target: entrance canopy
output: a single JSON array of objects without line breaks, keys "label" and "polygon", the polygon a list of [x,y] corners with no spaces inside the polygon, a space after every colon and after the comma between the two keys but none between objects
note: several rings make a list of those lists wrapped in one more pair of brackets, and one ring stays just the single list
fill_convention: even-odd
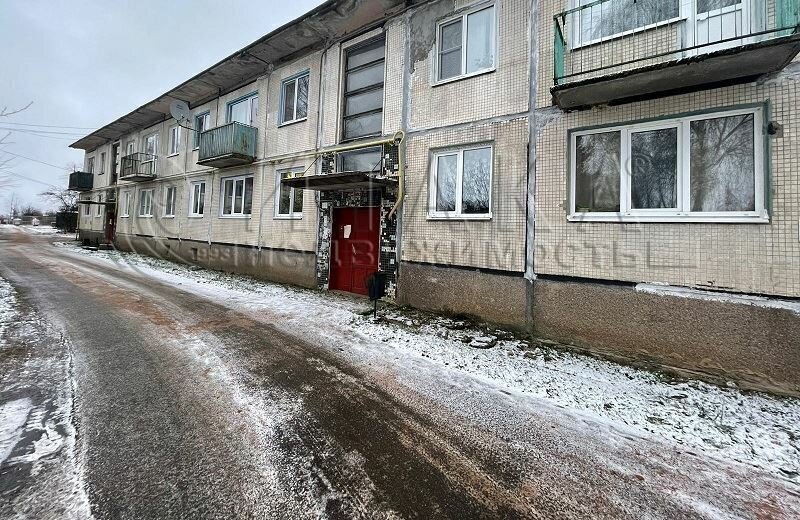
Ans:
[{"label": "entrance canopy", "polygon": [[373,173],[363,172],[343,172],[339,173],[314,175],[305,176],[282,180],[281,182],[285,185],[294,188],[299,188],[320,191],[334,191],[347,190],[357,188],[371,188],[381,186],[397,186],[397,180],[393,178],[377,177]]}]

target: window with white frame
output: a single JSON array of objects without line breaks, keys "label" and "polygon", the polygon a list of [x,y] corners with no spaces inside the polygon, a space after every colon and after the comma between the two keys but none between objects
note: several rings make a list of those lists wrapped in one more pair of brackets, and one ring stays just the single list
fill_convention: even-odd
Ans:
[{"label": "window with white frame", "polygon": [[228,107],[227,119],[228,123],[234,122],[238,122],[246,125],[255,126],[257,120],[258,98],[258,94],[252,94],[248,96],[230,103]]},{"label": "window with white frame", "polygon": [[144,142],[144,153],[152,156],[147,160],[142,160],[142,173],[148,173],[155,174],[157,165],[157,157],[160,150],[159,133],[154,133],[145,137]]},{"label": "window with white frame", "polygon": [[571,149],[571,219],[576,220],[727,221],[763,220],[767,218],[765,207],[764,173],[763,111],[760,107],[706,114],[698,114],[674,119],[574,132],[570,135]]},{"label": "window with white frame", "polygon": [[128,191],[122,192],[122,198],[121,213],[120,217],[128,218],[130,215],[131,193]]},{"label": "window with white frame", "polygon": [[177,125],[169,127],[168,154],[171,155],[177,155],[180,150],[181,127]]},{"label": "window with white frame", "polygon": [[97,202],[96,206],[95,217],[99,217],[102,216],[103,211],[103,207],[102,203],[103,199],[103,195],[99,193],[96,197],[96,202]]},{"label": "window with white frame", "polygon": [[441,151],[433,154],[431,169],[429,216],[435,218],[489,218],[491,214],[491,198],[493,150],[491,145],[480,145],[461,149]]},{"label": "window with white frame", "polygon": [[210,129],[210,112],[206,112],[195,116],[194,121],[194,147],[195,149],[199,148],[200,142],[200,134],[206,130]]},{"label": "window with white frame", "polygon": [[86,165],[86,169],[88,173],[94,173],[95,165],[95,158],[96,157],[92,156],[87,158]]},{"label": "window with white frame", "polygon": [[293,218],[302,218],[304,193],[303,189],[299,188],[295,188],[285,185],[282,181],[286,179],[301,177],[305,171],[303,168],[277,171],[277,178],[278,184],[276,192],[276,217]]},{"label": "window with white frame", "polygon": [[439,24],[437,30],[437,52],[436,81],[442,81],[492,70],[495,66],[496,32],[495,5],[487,5],[468,11],[455,18],[446,20]]},{"label": "window with white frame", "polygon": [[303,120],[307,118],[308,108],[309,82],[310,72],[305,72],[292,78],[287,79],[282,82],[281,91],[281,113],[280,123],[284,124]]},{"label": "window with white frame", "polygon": [[[87,203],[88,204],[83,204],[83,213],[86,217],[91,215],[91,205]],[[90,197],[83,200],[89,201],[92,199]]]},{"label": "window with white frame", "polygon": [[222,179],[221,184],[221,216],[250,216],[252,212],[253,182],[254,179],[252,175],[247,176],[233,177]]},{"label": "window with white frame", "polygon": [[144,189],[140,191],[139,200],[139,217],[152,217],[153,197],[154,189]]},{"label": "window with white frame", "polygon": [[169,186],[165,188],[164,212],[164,216],[169,217],[175,217],[175,212],[176,198],[177,188],[174,186]]},{"label": "window with white frame", "polygon": [[[605,0],[601,2],[594,0],[572,0],[572,7],[578,9],[572,17],[573,46],[587,45],[608,39],[655,27],[661,24],[674,22],[681,19],[681,0]],[[730,2],[730,0],[706,0],[717,3]]]},{"label": "window with white frame", "polygon": [[190,215],[191,217],[202,217],[204,214],[205,203],[206,185],[206,181],[191,182]]},{"label": "window with white frame", "polygon": [[128,141],[126,145],[126,155],[131,155],[135,153],[135,141]]},{"label": "window with white frame", "polygon": [[99,170],[98,175],[102,175],[106,172],[104,171],[106,160],[106,153],[101,151],[100,155],[99,164]]}]

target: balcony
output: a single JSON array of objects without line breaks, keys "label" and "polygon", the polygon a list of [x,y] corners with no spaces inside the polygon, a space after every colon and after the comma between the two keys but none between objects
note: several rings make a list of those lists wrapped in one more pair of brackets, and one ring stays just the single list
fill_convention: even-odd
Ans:
[{"label": "balcony", "polygon": [[197,164],[220,168],[249,164],[255,161],[258,129],[254,127],[234,122],[202,132],[199,139],[199,152]]},{"label": "balcony", "polygon": [[565,109],[583,108],[603,104],[611,104],[753,80],[759,76],[781,70],[800,52],[800,0],[661,0],[648,2],[640,0],[580,0],[581,5],[554,15],[554,85],[551,90],[556,104]]},{"label": "balcony", "polygon": [[157,156],[152,154],[142,153],[134,153],[121,158],[119,181],[146,181],[155,179],[157,167]]},{"label": "balcony", "polygon": [[69,174],[68,190],[80,192],[91,191],[93,188],[93,173],[76,171]]}]

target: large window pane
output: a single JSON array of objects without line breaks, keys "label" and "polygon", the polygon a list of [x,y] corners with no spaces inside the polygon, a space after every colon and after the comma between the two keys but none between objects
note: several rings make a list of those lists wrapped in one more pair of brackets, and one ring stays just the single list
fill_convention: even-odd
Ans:
[{"label": "large window pane", "polygon": [[642,209],[677,208],[678,137],[678,128],[670,128],[631,133],[631,193],[632,209]]},{"label": "large window pane", "polygon": [[244,100],[230,105],[229,122],[237,122],[248,125],[250,124],[250,104],[249,100]]},{"label": "large window pane", "polygon": [[440,156],[437,158],[436,173],[436,211],[447,212],[452,212],[456,210],[456,193],[457,171],[458,156],[454,153],[453,155]]},{"label": "large window pane", "polygon": [[371,86],[383,83],[384,79],[384,66],[383,61],[370,66],[347,74],[347,85],[346,87],[349,92]]},{"label": "large window pane", "polygon": [[347,70],[351,70],[355,68],[380,59],[384,58],[384,43],[382,39],[348,51],[347,66]]},{"label": "large window pane", "polygon": [[[291,188],[282,182],[281,181],[279,188],[278,213],[281,215],[288,215],[291,211]],[[281,174],[281,179],[286,179],[291,178],[291,173],[286,172]]]},{"label": "large window pane", "polygon": [[304,192],[303,189],[296,188],[292,190],[293,199],[292,210],[293,213],[302,213],[303,209],[303,196]]},{"label": "large window pane", "polygon": [[453,51],[449,51],[440,55],[439,68],[439,79],[443,80],[461,75],[462,55],[460,49]]},{"label": "large window pane", "polygon": [[576,189],[575,198],[576,212],[618,212],[620,208],[620,155],[621,135],[619,131],[577,136],[576,141]]},{"label": "large window pane", "polygon": [[295,119],[295,99],[296,81],[291,81],[284,84],[283,97],[283,110],[282,121],[291,121]]},{"label": "large window pane", "polygon": [[308,98],[309,76],[307,75],[297,79],[297,88],[298,92],[297,96],[296,117],[297,119],[301,119],[307,117],[308,105]]},{"label": "large window pane", "polygon": [[345,100],[345,116],[348,116],[362,113],[374,110],[381,109],[383,105],[383,89],[381,88],[356,95],[350,96]]},{"label": "large window pane", "polygon": [[371,135],[382,133],[382,127],[383,117],[382,112],[377,112],[347,119],[344,123],[344,137],[347,139]]},{"label": "large window pane", "polygon": [[242,211],[244,184],[243,180],[236,180],[235,183],[235,191],[233,211],[238,214],[242,212]]},{"label": "large window pane", "polygon": [[233,180],[226,180],[224,184],[223,210],[223,214],[231,214],[232,210],[233,192]]},{"label": "large window pane", "polygon": [[462,212],[466,214],[481,214],[489,212],[489,200],[491,176],[491,148],[486,148],[472,150],[466,150],[463,154]]},{"label": "large window pane", "polygon": [[492,67],[494,63],[493,43],[494,39],[494,6],[468,15],[467,20],[468,29],[467,36],[466,63],[466,73],[474,72],[480,70]]},{"label": "large window pane", "polygon": [[441,26],[440,52],[444,52],[455,49],[460,49],[462,45],[462,23],[460,19],[457,21]]},{"label": "large window pane", "polygon": [[732,6],[742,2],[744,0],[697,0],[697,13],[700,14],[719,9],[726,7]]},{"label": "large window pane", "polygon": [[369,172],[379,170],[381,166],[382,152],[380,148],[370,148],[368,149],[341,153],[339,157],[341,171],[348,172],[358,171],[361,172]]},{"label": "large window pane", "polygon": [[755,211],[755,176],[754,115],[747,115],[723,117],[691,122],[691,166],[690,175],[692,211]]},{"label": "large window pane", "polygon": [[252,212],[252,205],[253,189],[254,181],[253,177],[249,177],[244,180],[245,187],[244,198],[244,202],[243,213],[246,215],[250,215]]},{"label": "large window pane", "polygon": [[598,2],[594,0],[581,0],[581,5],[586,5],[576,20],[576,29],[580,34],[583,42],[599,39],[678,17],[680,13],[680,0],[612,0],[604,2]]}]

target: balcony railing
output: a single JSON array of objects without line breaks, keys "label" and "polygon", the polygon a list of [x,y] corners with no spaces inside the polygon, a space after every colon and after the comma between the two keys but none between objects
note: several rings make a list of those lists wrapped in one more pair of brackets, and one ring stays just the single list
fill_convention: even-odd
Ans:
[{"label": "balcony railing", "polygon": [[143,153],[139,152],[122,157],[121,162],[119,179],[123,181],[142,181],[151,180],[156,177],[157,167],[157,156],[152,154]]},{"label": "balcony railing", "polygon": [[91,191],[93,188],[93,174],[89,172],[84,172],[76,171],[69,174],[68,188],[69,190],[81,192],[86,191]]},{"label": "balcony railing", "polygon": [[[774,72],[787,64],[800,51],[800,0],[579,0],[581,5],[554,15],[554,95],[559,105],[569,107],[581,106],[581,100],[564,94],[576,85],[593,84],[596,92],[584,91],[590,96],[586,105],[617,100],[622,96],[634,97],[657,91],[684,89],[714,82],[722,82]],[[607,94],[595,88],[600,82],[615,77],[623,80],[613,85],[619,92]],[[663,72],[671,67],[684,65],[686,70]],[[632,77],[644,71],[651,73],[646,77]]]},{"label": "balcony railing", "polygon": [[202,132],[199,138],[198,164],[220,168],[248,164],[256,160],[256,148],[258,132],[257,128],[239,123],[235,122]]}]

